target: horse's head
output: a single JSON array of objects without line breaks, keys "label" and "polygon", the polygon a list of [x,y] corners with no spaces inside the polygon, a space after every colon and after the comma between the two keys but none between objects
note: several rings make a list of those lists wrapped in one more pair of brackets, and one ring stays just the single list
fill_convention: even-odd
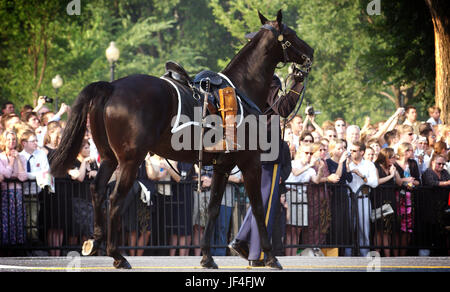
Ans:
[{"label": "horse's head", "polygon": [[279,62],[288,63],[293,63],[299,66],[302,71],[309,72],[312,64],[314,49],[310,47],[307,43],[298,37],[295,31],[290,28],[286,25],[282,23],[282,15],[281,10],[279,10],[275,21],[270,21],[258,11],[259,17],[262,24],[261,30],[258,32],[246,35],[247,38],[251,38],[259,33],[263,33],[272,42],[279,53],[277,57]]}]

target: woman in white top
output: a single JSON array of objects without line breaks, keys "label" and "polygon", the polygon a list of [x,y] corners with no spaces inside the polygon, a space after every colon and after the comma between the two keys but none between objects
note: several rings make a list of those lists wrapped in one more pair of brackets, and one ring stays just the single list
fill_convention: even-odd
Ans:
[{"label": "woman in white top", "polygon": [[[297,245],[299,236],[303,226],[308,226],[307,199],[307,187],[304,185],[291,185],[291,191],[286,194],[286,199],[288,208],[287,213],[286,240],[286,245]],[[292,161],[292,169],[291,174],[286,181],[286,184],[293,183],[308,183],[311,181],[318,184],[320,177],[314,169],[315,163],[320,163],[319,168],[323,168],[324,163],[317,160],[312,160],[313,148],[311,144],[302,143],[296,155],[296,159]],[[293,256],[296,252],[296,248],[286,248],[285,253],[286,256]]]}]

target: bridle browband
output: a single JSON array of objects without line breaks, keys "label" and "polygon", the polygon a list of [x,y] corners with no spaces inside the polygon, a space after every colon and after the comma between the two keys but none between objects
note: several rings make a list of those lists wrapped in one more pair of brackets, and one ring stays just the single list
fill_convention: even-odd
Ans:
[{"label": "bridle browband", "polygon": [[285,64],[289,62],[293,62],[288,58],[287,49],[293,50],[295,55],[301,55],[304,61],[303,64],[297,64],[301,67],[297,69],[304,74],[308,74],[310,72],[312,63],[311,59],[309,57],[302,53],[296,48],[292,44],[292,43],[285,39],[284,34],[286,29],[286,25],[282,24],[280,32],[273,26],[269,24],[265,24],[261,26],[261,29],[266,29],[272,32],[276,40],[281,44],[283,55],[283,63]]}]

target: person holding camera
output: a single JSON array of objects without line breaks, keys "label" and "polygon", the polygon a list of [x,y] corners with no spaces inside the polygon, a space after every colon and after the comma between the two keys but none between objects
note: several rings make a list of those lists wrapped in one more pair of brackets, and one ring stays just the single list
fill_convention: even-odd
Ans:
[{"label": "person holding camera", "polygon": [[[370,249],[366,248],[370,245],[370,221],[371,203],[369,199],[369,193],[370,191],[368,187],[375,188],[378,186],[378,179],[376,167],[371,161],[364,160],[363,156],[366,148],[364,143],[352,140],[353,135],[348,135],[352,142],[349,146],[350,155],[348,161],[347,169],[351,172],[353,177],[351,182],[347,184],[356,196],[353,201],[351,197],[349,201],[350,203],[349,210],[357,210],[356,218],[354,218],[353,213],[350,214],[352,231],[357,226],[358,230],[357,234],[359,243],[359,246],[364,246],[364,248],[360,248],[360,253],[364,258],[368,253]],[[351,256],[352,252],[351,248],[345,248],[345,256]],[[355,202],[358,206],[351,207]]]},{"label": "person holding camera", "polygon": [[308,106],[305,110],[306,117],[304,123],[304,129],[308,128],[307,127],[309,121],[314,128],[314,130],[320,137],[324,137],[324,132],[320,126],[315,122],[315,118],[316,114],[317,114],[312,106]]},{"label": "person holding camera", "polygon": [[46,96],[40,96],[38,100],[38,106],[32,111],[38,113],[40,122],[41,123],[39,128],[35,129],[36,134],[38,139],[38,146],[43,148],[43,139],[45,135],[46,131],[47,124],[52,121],[59,121],[64,113],[70,113],[70,107],[64,103],[61,104],[60,108],[56,114],[48,109],[45,105],[47,103],[52,103],[53,99]]}]

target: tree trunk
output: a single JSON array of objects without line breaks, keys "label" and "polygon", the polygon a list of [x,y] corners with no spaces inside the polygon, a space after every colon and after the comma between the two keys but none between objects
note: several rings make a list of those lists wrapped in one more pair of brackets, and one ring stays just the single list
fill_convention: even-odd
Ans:
[{"label": "tree trunk", "polygon": [[437,106],[441,108],[441,119],[446,124],[450,124],[450,105],[448,100],[450,97],[450,1],[446,0],[425,0],[425,1],[429,8],[431,15],[434,28],[435,46],[436,77],[435,92],[435,101]]}]

